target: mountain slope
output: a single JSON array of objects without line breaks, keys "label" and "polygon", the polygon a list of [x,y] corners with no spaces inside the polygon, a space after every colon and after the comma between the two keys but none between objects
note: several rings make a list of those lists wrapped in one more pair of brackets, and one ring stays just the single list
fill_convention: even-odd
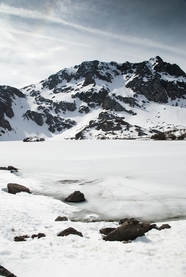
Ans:
[{"label": "mountain slope", "polygon": [[116,139],[127,138],[149,137],[154,133],[170,130],[186,130],[186,74],[177,65],[164,62],[159,56],[140,63],[132,63],[126,62],[122,64],[114,62],[107,63],[96,61],[85,62],[70,68],[66,68],[51,76],[37,84],[28,86],[19,90],[5,86],[0,87],[0,140],[7,140],[22,139],[27,136],[32,135],[38,135],[46,137],[53,137],[62,139],[99,139],[112,138]]}]

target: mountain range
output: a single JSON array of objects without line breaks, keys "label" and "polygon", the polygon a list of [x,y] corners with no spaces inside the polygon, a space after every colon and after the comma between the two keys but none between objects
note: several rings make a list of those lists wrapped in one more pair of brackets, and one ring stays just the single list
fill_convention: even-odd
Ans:
[{"label": "mountain range", "polygon": [[179,134],[186,133],[186,74],[178,65],[165,62],[158,56],[147,61],[136,63],[124,62],[124,63],[92,61],[86,61],[72,67],[61,70],[36,84],[29,85],[26,87],[19,89],[5,85],[0,86],[0,140],[22,140],[26,137],[31,136],[37,136],[46,138],[73,139],[126,139],[149,138],[153,135],[159,134],[163,132],[167,134]]}]

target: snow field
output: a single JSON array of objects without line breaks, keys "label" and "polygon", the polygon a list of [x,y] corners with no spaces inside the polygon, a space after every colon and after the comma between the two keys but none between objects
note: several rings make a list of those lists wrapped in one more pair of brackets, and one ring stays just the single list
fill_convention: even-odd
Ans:
[{"label": "snow field", "polygon": [[[186,225],[184,217],[186,216],[185,192],[185,163],[186,159],[185,142],[106,141],[58,141],[53,140],[40,143],[6,142],[0,142],[1,155],[0,166],[12,165],[19,168],[20,173],[16,174],[0,170],[0,264],[19,277],[63,276],[68,277],[75,276],[95,276],[102,277],[123,274],[130,276],[176,276],[181,277],[186,275],[185,255],[186,243]],[[138,238],[131,243],[125,244],[121,242],[107,242],[102,239],[99,229],[106,227],[118,227],[117,221],[107,222],[102,218],[113,219],[122,218],[126,216],[136,216],[157,222],[163,220],[171,225],[171,229],[166,229],[161,231],[151,230],[144,237]],[[60,200],[75,190],[80,190],[85,193],[88,202],[75,205],[70,205]],[[7,193],[7,186],[9,182],[19,183],[30,188],[35,194],[22,193],[14,195]],[[69,227],[72,227],[83,233],[83,238],[78,236],[58,237],[57,233]],[[45,233],[46,237],[38,239],[29,238],[24,242],[14,242],[14,236],[38,234],[40,232]],[[59,222],[54,221],[58,215],[68,217],[69,221]],[[84,222],[92,219],[102,220],[95,222]],[[181,220],[169,219],[173,217],[183,219]],[[69,182],[74,179],[78,182]],[[80,218],[77,222],[72,220]],[[159,227],[162,223],[156,223]]]}]

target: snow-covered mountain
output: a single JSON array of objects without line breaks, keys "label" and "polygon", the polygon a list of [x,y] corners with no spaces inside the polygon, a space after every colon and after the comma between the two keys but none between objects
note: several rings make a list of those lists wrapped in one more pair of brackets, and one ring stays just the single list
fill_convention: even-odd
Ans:
[{"label": "snow-covered mountain", "polygon": [[160,132],[185,132],[186,126],[186,73],[182,71],[178,65],[165,62],[158,56],[147,61],[136,63],[124,62],[126,63],[91,61],[87,61],[73,67],[64,69],[37,84],[30,85],[19,90],[15,88],[7,86],[0,86],[0,140],[21,140],[28,136],[35,135],[46,137],[53,137],[63,139],[119,139],[128,138],[149,137]]}]

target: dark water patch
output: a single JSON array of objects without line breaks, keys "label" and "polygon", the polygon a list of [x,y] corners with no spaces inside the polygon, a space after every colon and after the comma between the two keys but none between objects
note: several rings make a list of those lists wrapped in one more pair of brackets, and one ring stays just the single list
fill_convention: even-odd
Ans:
[{"label": "dark water patch", "polygon": [[66,179],[68,180],[60,180],[56,182],[58,183],[67,185],[66,184],[82,183],[81,182],[85,180],[72,180]]},{"label": "dark water patch", "polygon": [[65,185],[76,184],[81,185],[94,184],[100,182],[100,179],[87,180],[85,179],[67,179],[63,180],[60,180],[55,183],[59,183]]}]

